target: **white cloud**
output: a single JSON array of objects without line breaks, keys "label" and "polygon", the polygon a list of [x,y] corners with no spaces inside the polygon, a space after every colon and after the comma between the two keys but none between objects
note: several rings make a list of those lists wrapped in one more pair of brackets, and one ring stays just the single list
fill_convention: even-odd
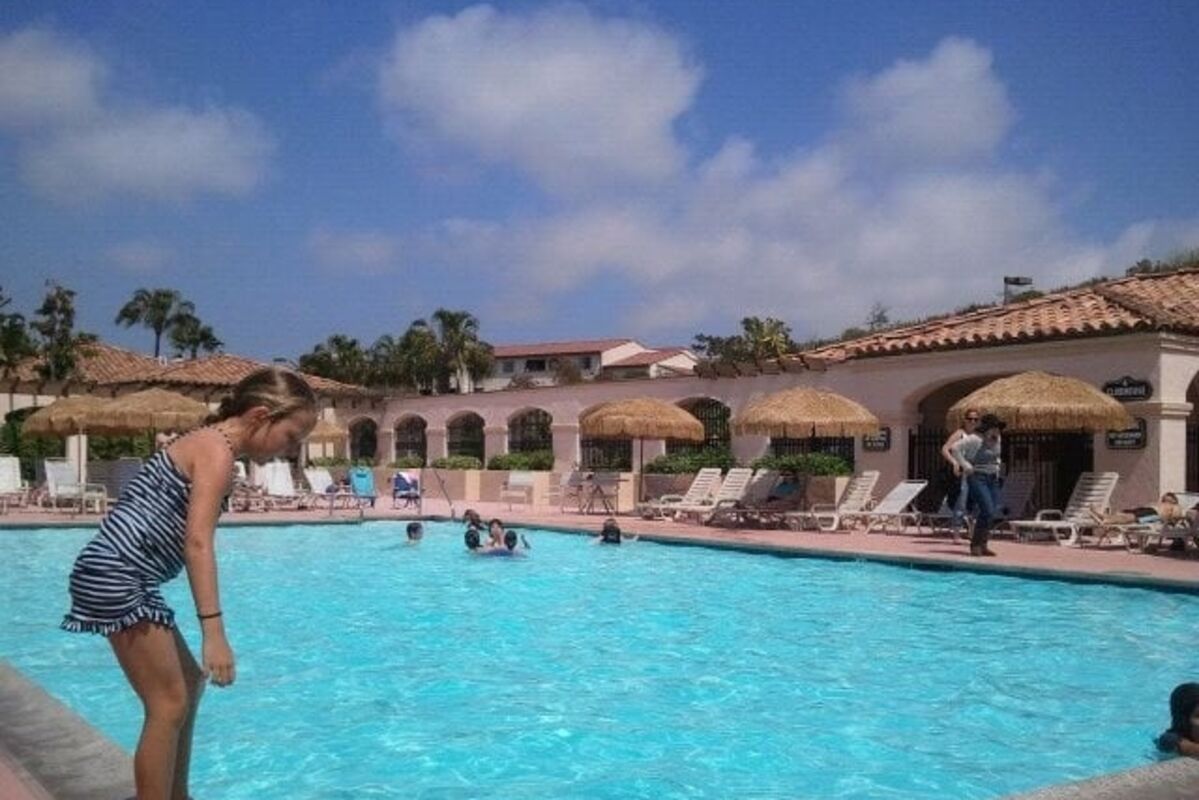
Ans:
[{"label": "white cloud", "polygon": [[108,261],[124,271],[136,274],[153,274],[175,261],[175,252],[170,248],[150,240],[133,240],[114,245],[106,251],[105,256]]},{"label": "white cloud", "polygon": [[99,90],[107,74],[104,65],[82,45],[59,36],[51,31],[34,28],[0,36],[0,127],[20,129],[79,122],[97,114],[99,110]]},{"label": "white cloud", "polygon": [[102,91],[107,73],[106,65],[81,44],[44,30],[28,29],[0,38],[0,126],[14,131],[22,176],[33,189],[63,203],[79,203],[115,195],[181,200],[200,193],[242,195],[262,182],[275,142],[255,115],[229,106],[198,109],[140,103],[132,99],[106,96]]},{"label": "white cloud", "polygon": [[928,58],[916,61],[902,60],[878,75],[850,81],[842,99],[853,129],[852,136],[868,150],[911,164],[913,160],[962,161],[990,154],[1008,132],[1016,117],[1005,87],[994,73],[991,51],[968,39],[948,38],[939,43]]},{"label": "white cloud", "polygon": [[875,301],[890,307],[892,319],[907,318],[997,298],[1003,274],[1031,275],[1042,290],[1121,269],[1152,250],[1163,255],[1199,240],[1196,221],[1143,221],[1108,242],[1089,239],[1074,232],[1064,218],[1064,190],[1039,173],[1002,169],[995,156],[1016,117],[988,50],[970,41],[948,38],[923,59],[901,61],[877,75],[857,79],[844,88],[845,123],[812,148],[764,164],[750,140],[733,136],[719,151],[650,194],[633,190],[538,217],[454,223],[454,233],[428,237],[421,257],[508,273],[551,294],[575,291],[600,279],[621,287],[614,303],[625,315],[621,322],[639,334],[730,328],[745,314],[770,314],[791,321],[799,335],[828,334],[862,322]]},{"label": "white cloud", "polygon": [[679,40],[647,24],[627,20],[597,18],[579,6],[556,6],[523,14],[502,12],[485,5],[469,7],[455,16],[434,16],[399,32],[379,71],[380,101],[397,129],[410,138],[454,145],[486,161],[515,166],[549,189],[569,189],[624,182],[656,182],[678,173],[686,155],[671,131],[675,120],[690,107],[700,83],[701,71],[687,58]]},{"label": "white cloud", "polygon": [[239,196],[254,188],[264,176],[266,162],[274,147],[273,140],[254,116],[242,111],[214,108],[196,112],[182,108],[169,108],[143,113],[113,116],[89,126],[67,129],[47,141],[29,142],[23,150],[23,173],[30,184],[43,193],[68,203],[112,193],[171,199],[180,199],[200,191]]},{"label": "white cloud", "polygon": [[396,266],[401,250],[399,242],[396,238],[379,232],[369,231],[344,232],[319,228],[309,236],[308,247],[315,260],[325,267],[342,270],[349,270],[358,275],[375,275],[387,272]]}]

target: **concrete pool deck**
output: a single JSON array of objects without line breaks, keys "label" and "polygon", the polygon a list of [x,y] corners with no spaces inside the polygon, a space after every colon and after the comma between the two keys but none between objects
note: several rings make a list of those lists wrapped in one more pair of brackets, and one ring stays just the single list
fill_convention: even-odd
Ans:
[{"label": "concrete pool deck", "polygon": [[[911,532],[865,534],[726,529],[624,516],[618,520],[626,533],[669,544],[725,548],[787,556],[873,561],[927,569],[964,569],[1026,577],[1109,583],[1199,593],[1199,554],[1193,546],[1182,554],[1129,552],[1121,547],[1070,549],[1051,544],[1023,544],[1000,538],[992,542],[997,558],[969,558],[965,544],[954,545],[947,537]],[[124,800],[132,795],[130,757],[35,685],[0,660],[0,798],[7,800]],[[1022,800],[1073,800],[1077,798],[1148,800],[1199,799],[1199,760],[1180,759],[1020,796]],[[500,504],[478,503],[471,505],[485,519],[498,516],[509,524],[566,531],[597,531],[603,517]],[[359,513],[303,511],[225,514],[222,526],[301,524],[357,524]],[[0,537],[6,528],[96,526],[97,516],[11,510],[0,518]],[[382,500],[378,509],[365,509],[361,518],[366,521],[395,520],[397,537],[403,536],[402,523],[419,516]],[[450,517],[448,503],[426,500],[420,517]],[[459,517],[466,506],[455,503],[454,511]]]}]

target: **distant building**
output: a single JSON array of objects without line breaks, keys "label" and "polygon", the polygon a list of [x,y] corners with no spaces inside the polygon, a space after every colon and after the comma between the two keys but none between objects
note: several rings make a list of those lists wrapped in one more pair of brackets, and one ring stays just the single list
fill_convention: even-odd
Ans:
[{"label": "distant building", "polygon": [[554,386],[556,370],[564,359],[573,362],[583,380],[659,377],[691,374],[697,358],[684,348],[655,349],[646,347],[631,339],[602,339],[528,344],[498,345],[493,348],[495,363],[492,374],[480,381],[478,388],[483,391],[503,390],[526,381],[530,386]]}]

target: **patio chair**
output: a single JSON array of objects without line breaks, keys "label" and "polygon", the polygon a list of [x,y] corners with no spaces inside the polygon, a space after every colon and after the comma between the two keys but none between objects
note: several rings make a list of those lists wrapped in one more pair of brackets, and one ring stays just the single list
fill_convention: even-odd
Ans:
[{"label": "patio chair", "polygon": [[29,485],[21,478],[19,458],[15,456],[0,456],[0,508],[5,509],[9,507],[23,507],[28,503]]},{"label": "patio chair", "polygon": [[719,488],[715,493],[693,504],[682,503],[674,509],[675,520],[693,517],[702,522],[709,518],[717,508],[730,507],[742,502],[754,472],[751,468],[734,468],[729,470]]},{"label": "patio chair", "polygon": [[419,478],[411,473],[400,471],[393,474],[392,487],[392,499],[393,509],[400,507],[401,501],[404,508],[416,507],[418,514],[422,508],[422,497]]},{"label": "patio chair", "polygon": [[861,512],[869,506],[873,499],[873,493],[880,476],[878,470],[866,470],[855,476],[850,480],[838,503],[834,505],[817,504],[807,511],[788,512],[783,515],[783,523],[794,530],[809,528],[824,531],[836,531],[841,529],[841,519],[843,515]]},{"label": "patio chair", "polygon": [[664,495],[654,500],[638,504],[637,511],[644,519],[664,518],[673,513],[673,509],[685,505],[693,506],[709,496],[718,488],[717,484],[721,479],[721,470],[717,468],[703,468],[697,473],[687,491],[683,495],[671,494]]},{"label": "patio chair", "polygon": [[780,476],[777,470],[762,469],[756,471],[751,478],[740,503],[727,504],[714,508],[704,523],[710,525],[726,525],[740,527],[755,519],[757,514],[763,511],[772,490],[778,482]]},{"label": "patio chair", "polygon": [[315,507],[315,496],[308,492],[302,492],[296,489],[292,476],[290,462],[277,460],[262,466],[260,470],[261,484],[264,490],[266,502],[276,509],[302,509]]},{"label": "patio chair", "polygon": [[512,510],[514,502],[532,506],[533,502],[535,475],[532,471],[510,471],[500,492],[499,496],[500,502],[508,502],[508,510]]},{"label": "patio chair", "polygon": [[921,526],[922,513],[911,508],[917,496],[928,486],[927,480],[906,480],[898,483],[871,509],[841,514],[841,522],[862,523],[867,533],[879,530],[887,532],[904,528],[908,524],[914,525],[918,530]]},{"label": "patio chair", "polygon": [[330,510],[337,508],[349,508],[354,504],[355,500],[353,493],[339,485],[326,467],[308,467],[303,470],[305,478],[317,504],[323,504],[327,499]]},{"label": "patio chair", "polygon": [[1104,515],[1110,510],[1110,500],[1120,476],[1115,472],[1084,472],[1079,477],[1064,510],[1045,509],[1038,512],[1032,520],[1009,520],[1008,526],[1022,542],[1042,534],[1064,546],[1081,546],[1083,533],[1097,527],[1095,514]]},{"label": "patio chair", "polygon": [[568,503],[572,505],[576,511],[581,512],[584,500],[583,493],[586,482],[584,473],[577,471],[562,472],[557,482],[552,481],[549,488],[548,499],[550,505],[558,505],[561,514],[565,512]]},{"label": "patio chair", "polygon": [[617,513],[620,485],[622,481],[621,472],[596,472],[591,475],[588,482],[589,486],[584,488],[584,502],[582,513],[592,513],[595,509],[597,504],[601,506],[604,513],[611,514]]},{"label": "patio chair", "polygon": [[75,466],[64,459],[44,459],[44,466],[46,481],[42,503],[52,509],[59,508],[59,503],[65,503],[68,508],[75,506],[81,513],[91,509],[100,514],[105,513],[107,505],[107,493],[102,485],[91,483],[80,483]]},{"label": "patio chair", "polygon": [[[1004,525],[1009,520],[1022,518],[1028,512],[1036,482],[1036,475],[1030,471],[1022,470],[1008,473],[1004,478],[1002,486],[998,525]],[[924,513],[922,521],[934,532],[952,529],[952,511],[944,503],[938,511]],[[972,534],[973,518],[970,514],[965,514],[962,523],[967,539]],[[992,529],[993,534],[998,531]]]},{"label": "patio chair", "polygon": [[361,504],[369,504],[373,509],[377,497],[375,488],[373,471],[369,467],[360,466],[349,469],[349,478],[352,492]]}]

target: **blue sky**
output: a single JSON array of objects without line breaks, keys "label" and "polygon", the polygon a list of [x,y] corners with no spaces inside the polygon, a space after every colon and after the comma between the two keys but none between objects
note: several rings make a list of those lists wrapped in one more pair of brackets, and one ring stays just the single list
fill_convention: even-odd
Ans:
[{"label": "blue sky", "polygon": [[630,335],[652,344],[686,344],[696,332],[730,333],[745,314],[778,315],[801,337],[832,334],[861,321],[876,301],[899,319],[995,298],[1003,274],[1027,274],[1047,289],[1199,245],[1199,3],[628,2],[467,4],[442,2],[58,3],[8,1],[0,17],[0,285],[29,313],[51,277],[78,291],[81,326],[117,343],[147,349],[149,334],[112,325],[118,308],[136,287],[178,287],[233,351],[259,357],[295,356],[337,331],[370,341],[442,306],[474,311],[488,340],[501,343]]}]

